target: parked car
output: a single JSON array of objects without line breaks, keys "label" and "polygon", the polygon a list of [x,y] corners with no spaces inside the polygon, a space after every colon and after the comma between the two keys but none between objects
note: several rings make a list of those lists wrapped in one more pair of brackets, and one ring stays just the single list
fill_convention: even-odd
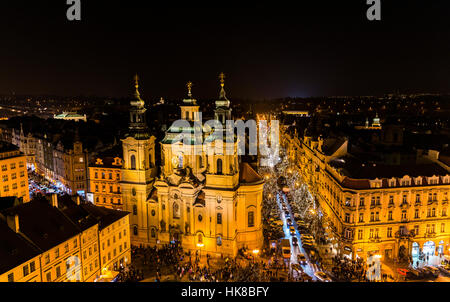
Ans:
[{"label": "parked car", "polygon": [[287,221],[287,225],[290,226],[294,225],[293,224],[291,219],[289,218],[285,221]]},{"label": "parked car", "polygon": [[313,274],[322,282],[332,282],[331,278],[323,272],[322,271],[318,271]]},{"label": "parked car", "polygon": [[406,274],[406,278],[410,280],[418,280],[423,278],[423,275],[420,271],[413,268],[409,268]]},{"label": "parked car", "polygon": [[297,237],[292,237],[292,242],[293,246],[298,246],[298,241]]},{"label": "parked car", "polygon": [[431,273],[430,274],[433,278],[437,278],[439,275],[439,269],[436,268],[432,266],[426,266],[423,268],[427,270]]},{"label": "parked car", "polygon": [[295,235],[296,231],[294,227],[292,226],[290,226],[289,230],[291,235]]},{"label": "parked car", "polygon": [[289,211],[285,210],[285,212],[284,212],[286,217],[290,217],[290,215]]},{"label": "parked car", "polygon": [[303,268],[298,264],[292,264],[292,268],[298,272],[301,273],[303,272]]},{"label": "parked car", "polygon": [[307,262],[306,258],[304,254],[298,254],[297,257],[297,259],[299,263],[300,264],[304,265],[308,263]]}]

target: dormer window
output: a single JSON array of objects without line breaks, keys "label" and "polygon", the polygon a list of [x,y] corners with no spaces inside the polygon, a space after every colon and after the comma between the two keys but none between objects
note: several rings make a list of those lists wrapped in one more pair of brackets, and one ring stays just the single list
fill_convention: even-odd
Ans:
[{"label": "dormer window", "polygon": [[96,159],[96,163],[94,164],[99,165],[103,165],[103,163],[102,159],[98,158]]},{"label": "dormer window", "polygon": [[410,186],[411,184],[409,177],[406,177],[402,179],[401,182],[401,186]]},{"label": "dormer window", "polygon": [[394,187],[396,183],[395,179],[393,178],[394,179],[390,179],[389,182],[389,187]]},{"label": "dormer window", "polygon": [[422,185],[422,178],[421,177],[417,177],[415,180],[415,184],[418,185]]},{"label": "dormer window", "polygon": [[439,177],[435,176],[437,177],[434,176],[432,177],[428,177],[428,184],[431,185],[437,185],[439,182]]},{"label": "dormer window", "polygon": [[371,188],[381,188],[382,186],[382,181],[377,179],[372,181],[371,182]]},{"label": "dormer window", "polygon": [[450,184],[450,176],[448,175],[447,175],[443,177],[442,180],[443,184]]}]

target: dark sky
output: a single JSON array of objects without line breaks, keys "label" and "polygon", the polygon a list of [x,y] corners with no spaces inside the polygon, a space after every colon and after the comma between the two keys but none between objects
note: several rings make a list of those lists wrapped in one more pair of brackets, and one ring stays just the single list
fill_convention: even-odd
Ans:
[{"label": "dark sky", "polygon": [[450,8],[449,1],[381,0],[383,21],[367,21],[366,16],[367,0],[323,1],[206,1],[154,1],[82,0],[82,21],[69,22],[66,18],[66,0],[17,1],[5,0],[0,5],[0,93],[78,95],[125,96],[132,93],[132,77],[136,72],[141,76],[143,94],[148,98],[182,98],[185,93],[185,84],[189,79],[194,83],[193,94],[198,98],[211,98],[218,94],[217,76],[222,70],[227,76],[227,92],[230,97],[249,98],[268,98],[290,96],[361,95],[381,94],[396,91],[450,92]]}]

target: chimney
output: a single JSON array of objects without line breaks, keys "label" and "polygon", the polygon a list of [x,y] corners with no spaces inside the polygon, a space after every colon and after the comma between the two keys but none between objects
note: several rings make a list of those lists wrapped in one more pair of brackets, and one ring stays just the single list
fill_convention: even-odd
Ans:
[{"label": "chimney", "polygon": [[10,228],[15,232],[18,233],[19,231],[19,218],[18,214],[13,215],[15,216],[7,216],[7,223]]},{"label": "chimney", "polygon": [[51,196],[51,205],[54,207],[58,208],[58,198],[56,193],[53,193]]}]

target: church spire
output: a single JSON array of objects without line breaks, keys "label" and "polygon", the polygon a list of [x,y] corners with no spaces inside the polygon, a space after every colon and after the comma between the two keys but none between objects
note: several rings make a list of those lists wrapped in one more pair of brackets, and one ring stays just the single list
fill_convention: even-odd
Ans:
[{"label": "church spire", "polygon": [[144,102],[141,98],[140,96],[139,87],[139,78],[137,74],[134,77],[135,86],[135,90],[134,97],[135,95],[135,100],[133,100],[129,103],[133,106],[143,108],[145,103]]},{"label": "church spire", "polygon": [[140,96],[139,89],[139,78],[137,74],[137,72],[134,77],[135,85],[135,96],[138,98]]},{"label": "church spire", "polygon": [[192,98],[192,93],[191,91],[193,84],[191,81],[188,81],[186,85],[186,86],[188,90],[188,97],[191,98]]},{"label": "church spire", "polygon": [[126,136],[132,136],[137,139],[147,139],[150,137],[146,120],[146,116],[145,111],[146,113],[145,105],[144,101],[141,99],[139,91],[139,78],[137,74],[134,77],[135,90],[134,98],[130,103],[131,106],[130,111],[130,115],[129,132]]},{"label": "church spire", "polygon": [[225,79],[225,75],[222,71],[219,75],[221,89],[220,92],[220,97],[218,98],[222,99],[226,99],[226,96],[224,88]]}]

